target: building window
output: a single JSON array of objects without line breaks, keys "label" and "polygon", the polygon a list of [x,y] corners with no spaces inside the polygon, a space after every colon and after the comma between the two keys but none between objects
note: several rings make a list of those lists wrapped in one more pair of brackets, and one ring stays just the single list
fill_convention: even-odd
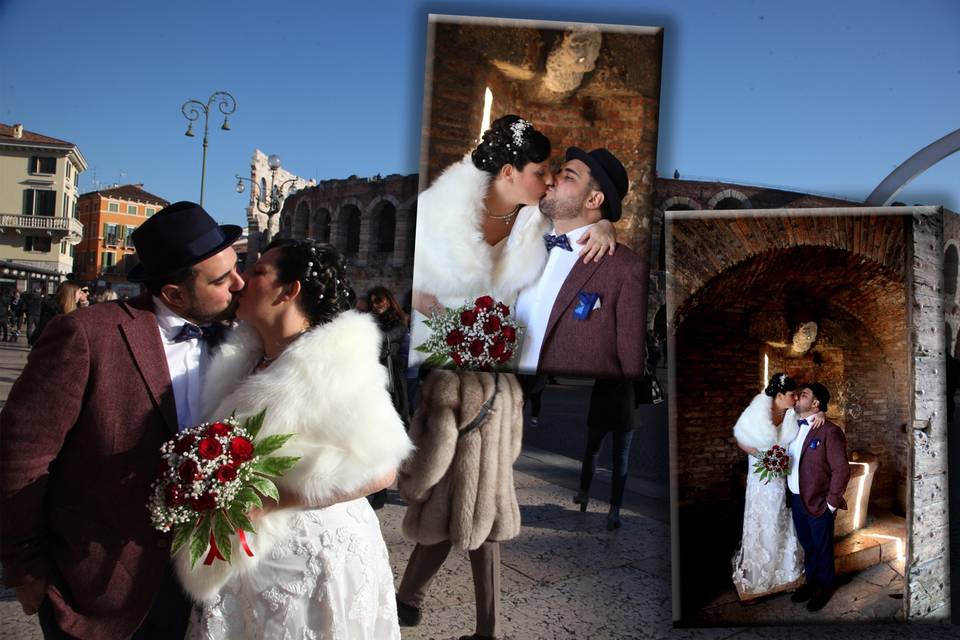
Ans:
[{"label": "building window", "polygon": [[117,224],[105,223],[104,226],[104,246],[116,246],[118,243],[119,229]]},{"label": "building window", "polygon": [[127,209],[127,213],[131,215],[137,215],[138,211],[136,205],[132,204],[128,204]]},{"label": "building window", "polygon": [[133,226],[122,226],[123,243],[126,248],[130,248],[134,247],[132,237],[133,232],[137,228]]},{"label": "building window", "polygon": [[24,189],[23,208],[23,215],[28,215],[47,216],[51,217],[55,215],[56,192],[51,190]]},{"label": "building window", "polygon": [[69,197],[66,191],[63,196],[62,216],[66,217],[69,213]]},{"label": "building window", "polygon": [[37,252],[50,252],[51,248],[51,238],[48,236],[27,236],[25,239],[24,250],[30,252],[30,251]]},{"label": "building window", "polygon": [[72,177],[72,164],[68,161],[64,164],[66,164],[66,178],[68,182]]},{"label": "building window", "polygon": [[103,253],[103,270],[106,271],[113,268],[115,264],[115,259],[116,257],[114,252],[107,251]]},{"label": "building window", "polygon": [[114,202],[110,202],[108,205],[108,211],[111,212],[119,212],[119,203]]},{"label": "building window", "polygon": [[30,159],[30,163],[29,172],[33,174],[56,174],[56,157],[32,156]]},{"label": "building window", "polygon": [[73,218],[78,219],[79,219],[78,208],[77,201],[73,201],[72,206],[72,214]]},{"label": "building window", "polygon": [[148,218],[156,213],[156,209],[152,208],[146,208],[145,213],[145,214]]}]

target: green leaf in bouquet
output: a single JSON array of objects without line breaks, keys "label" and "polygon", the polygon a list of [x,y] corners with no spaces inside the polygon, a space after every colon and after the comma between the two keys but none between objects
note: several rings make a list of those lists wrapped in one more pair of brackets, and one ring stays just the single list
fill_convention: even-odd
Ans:
[{"label": "green leaf in bouquet", "polygon": [[289,456],[285,457],[279,456],[263,457],[251,467],[255,472],[270,476],[281,476],[286,471],[293,467],[301,458],[297,456]]},{"label": "green leaf in bouquet", "polygon": [[231,536],[235,531],[222,509],[219,509],[214,512],[213,523],[213,532],[215,541],[221,555],[226,562],[230,563],[232,552],[232,543]]},{"label": "green leaf in bouquet", "polygon": [[195,518],[188,522],[180,524],[174,527],[174,535],[171,547],[171,555],[175,554],[190,538],[190,536],[197,525],[197,518]]},{"label": "green leaf in bouquet", "polygon": [[266,408],[259,413],[247,419],[244,423],[243,427],[250,435],[251,439],[255,439],[262,427],[266,411]]},{"label": "green leaf in bouquet", "polygon": [[266,456],[283,446],[294,434],[279,434],[267,437],[263,439],[255,444],[254,455],[257,456]]},{"label": "green leaf in bouquet", "polygon": [[244,514],[252,508],[262,508],[262,502],[258,494],[253,489],[248,486],[244,486],[240,491],[237,496],[235,503],[241,503]]},{"label": "green leaf in bouquet", "polygon": [[422,344],[415,347],[414,346],[414,350],[419,352],[426,353],[430,353],[431,349],[424,344]]},{"label": "green leaf in bouquet", "polygon": [[190,553],[191,567],[195,566],[197,561],[207,548],[209,544],[211,528],[211,518],[205,515],[201,517],[199,524],[193,531],[190,549]]},{"label": "green leaf in bouquet", "polygon": [[250,485],[252,486],[261,494],[272,499],[277,502],[279,502],[279,494],[277,489],[273,482],[270,479],[263,476],[258,475],[251,478]]},{"label": "green leaf in bouquet", "polygon": [[427,358],[424,362],[422,366],[429,368],[434,368],[441,367],[447,363],[449,359],[445,354],[434,354]]},{"label": "green leaf in bouquet", "polygon": [[228,516],[235,527],[253,533],[255,532],[253,525],[248,516],[245,510],[241,507],[235,505],[229,509]]}]

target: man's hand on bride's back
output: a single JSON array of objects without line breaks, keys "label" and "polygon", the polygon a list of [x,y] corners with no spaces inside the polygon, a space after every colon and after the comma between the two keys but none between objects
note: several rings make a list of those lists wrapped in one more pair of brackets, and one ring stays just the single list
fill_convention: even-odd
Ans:
[{"label": "man's hand on bride's back", "polygon": [[578,244],[584,245],[579,254],[585,265],[592,260],[599,262],[604,255],[613,255],[616,247],[616,231],[610,220],[602,219],[585,232],[578,241]]}]

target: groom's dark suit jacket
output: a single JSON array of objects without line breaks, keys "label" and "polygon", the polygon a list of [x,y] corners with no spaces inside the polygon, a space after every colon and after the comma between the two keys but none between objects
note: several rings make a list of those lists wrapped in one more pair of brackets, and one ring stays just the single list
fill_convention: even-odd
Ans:
[{"label": "groom's dark suit jacket", "polygon": [[[801,501],[807,513],[814,517],[819,517],[828,509],[827,503],[839,509],[846,509],[847,505],[843,497],[850,475],[844,432],[835,424],[828,420],[818,429],[811,429],[805,439],[799,465],[799,484]],[[817,446],[810,448],[813,441],[817,441]]]},{"label": "groom's dark suit jacket", "polygon": [[[641,378],[644,372],[648,276],[648,265],[626,246],[618,244],[614,255],[585,265],[579,260],[570,271],[555,300],[541,347],[538,372],[568,374],[599,378]],[[591,311],[585,320],[575,319],[573,313],[577,306],[580,292],[599,293],[600,307]]]},{"label": "groom's dark suit jacket", "polygon": [[159,447],[177,431],[176,407],[165,355],[150,296],[131,301],[100,304],[52,319],[33,350],[0,415],[0,556],[6,585],[19,586],[28,579],[44,577],[49,581],[47,594],[61,629],[78,637],[127,638],[139,627],[159,588],[169,556],[169,536],[155,532],[150,524],[146,503],[159,459]]}]

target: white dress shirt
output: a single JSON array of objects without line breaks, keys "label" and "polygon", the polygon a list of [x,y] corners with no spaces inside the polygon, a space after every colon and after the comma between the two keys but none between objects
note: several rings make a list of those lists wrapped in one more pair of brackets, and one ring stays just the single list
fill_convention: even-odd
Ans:
[{"label": "white dress shirt", "polygon": [[[788,452],[790,456],[790,473],[787,479],[788,489],[796,495],[800,495],[799,478],[799,468],[800,458],[803,452],[803,445],[811,429],[810,420],[817,414],[812,414],[804,418],[798,418],[798,420],[806,420],[807,424],[801,425],[798,434],[788,447]],[[832,513],[837,509],[828,503],[826,504]]]},{"label": "white dress shirt", "polygon": [[187,321],[171,310],[158,298],[154,296],[155,313],[161,336],[175,399],[179,429],[187,428],[198,425],[202,420],[200,404],[200,391],[208,357],[208,349],[205,342],[197,338],[180,342],[173,342]]},{"label": "white dress shirt", "polygon": [[[541,350],[550,316],[558,294],[571,270],[580,258],[577,242],[592,224],[565,233],[573,250],[569,252],[556,246],[549,251],[547,262],[541,275],[534,284],[520,292],[514,310],[516,318],[524,328],[524,339],[517,369],[519,373],[536,373],[539,363]],[[555,228],[551,233],[556,234]]]}]

